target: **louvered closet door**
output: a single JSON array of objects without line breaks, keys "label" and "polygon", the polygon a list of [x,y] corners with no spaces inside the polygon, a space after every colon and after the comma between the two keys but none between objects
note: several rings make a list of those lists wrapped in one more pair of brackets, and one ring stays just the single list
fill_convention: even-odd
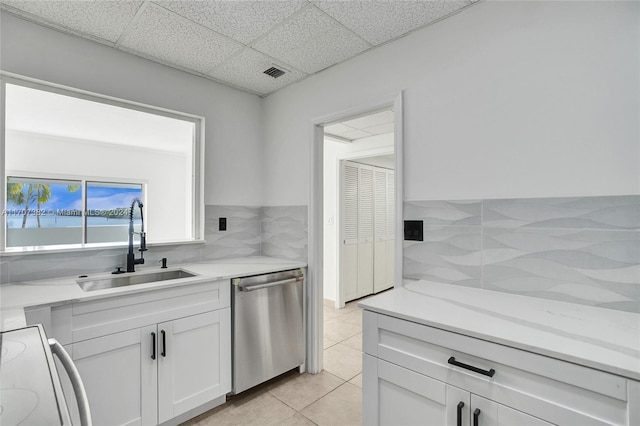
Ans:
[{"label": "louvered closet door", "polygon": [[373,254],[374,232],[374,174],[373,167],[364,165],[360,165],[359,170],[358,207],[358,254],[357,297],[361,297],[373,292]]},{"label": "louvered closet door", "polygon": [[386,252],[386,265],[385,288],[389,288],[394,285],[395,267],[395,257],[394,253],[395,239],[395,174],[393,170],[387,170],[386,175],[386,244],[385,248]]},{"label": "louvered closet door", "polygon": [[358,198],[359,176],[359,168],[357,164],[345,161],[342,162],[341,197],[341,221],[342,227],[341,232],[342,242],[342,246],[340,262],[340,281],[339,285],[343,292],[345,301],[353,300],[358,297],[357,287],[358,265]]},{"label": "louvered closet door", "polygon": [[374,286],[373,291],[376,293],[387,288],[387,278],[386,274],[387,264],[386,237],[387,229],[386,222],[387,208],[386,195],[387,189],[387,170],[379,168],[374,168],[374,260],[374,273],[373,278]]}]

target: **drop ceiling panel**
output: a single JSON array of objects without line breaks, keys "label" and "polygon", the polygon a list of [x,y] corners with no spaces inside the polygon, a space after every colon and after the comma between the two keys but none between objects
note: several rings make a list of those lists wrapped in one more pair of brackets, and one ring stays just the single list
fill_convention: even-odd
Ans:
[{"label": "drop ceiling panel", "polygon": [[390,110],[386,110],[381,112],[370,114],[365,116],[350,120],[344,121],[342,124],[355,128],[360,129],[394,122],[394,112]]},{"label": "drop ceiling panel", "polygon": [[[262,95],[272,92],[304,77],[306,74],[299,71],[282,67],[271,58],[248,47],[209,73],[211,77],[238,87],[242,87]],[[287,72],[278,78],[274,78],[264,73],[264,71],[273,66],[274,66]]]},{"label": "drop ceiling panel", "polygon": [[337,124],[330,125],[324,127],[324,131],[331,134],[335,135],[342,136],[343,133],[352,131],[355,129],[353,128],[340,123]]},{"label": "drop ceiling panel", "polygon": [[316,6],[374,45],[380,44],[428,24],[470,4],[472,0],[453,0],[413,1],[409,0],[395,1],[383,1],[359,0],[339,1],[313,1]]},{"label": "drop ceiling panel", "polygon": [[362,130],[353,129],[355,130],[353,130],[347,132],[343,132],[342,134],[338,135],[351,140],[353,140],[372,136],[372,134]]},{"label": "drop ceiling panel", "polygon": [[370,45],[319,10],[314,7],[309,7],[269,33],[253,45],[255,49],[307,73],[315,73],[325,68],[354,56],[370,47]]},{"label": "drop ceiling panel", "polygon": [[[0,6],[3,10],[56,29],[93,40],[195,74],[213,78],[252,92],[267,95],[303,77],[349,59],[370,48],[440,19],[470,4],[475,0],[189,0],[0,0]],[[266,63],[266,59],[291,71],[277,80],[265,81],[256,70]]]},{"label": "drop ceiling panel", "polygon": [[394,132],[394,123],[384,123],[386,124],[382,124],[368,127],[365,127],[361,130],[371,133],[375,135],[385,134]]},{"label": "drop ceiling panel", "polygon": [[202,25],[243,43],[248,44],[271,29],[276,24],[290,16],[308,3],[306,0],[278,1],[267,0],[263,1],[246,1],[226,0],[224,1],[156,1],[156,3]]},{"label": "drop ceiling panel", "polygon": [[121,47],[139,55],[156,59],[168,64],[176,65],[202,73],[206,73],[241,49],[243,45],[174,13],[153,3],[149,3],[135,23],[123,37],[121,41]]},{"label": "drop ceiling panel", "polygon": [[79,33],[114,43],[116,42],[143,2],[141,1],[22,1],[1,1],[4,5],[9,6],[11,11],[32,20],[74,33]]}]

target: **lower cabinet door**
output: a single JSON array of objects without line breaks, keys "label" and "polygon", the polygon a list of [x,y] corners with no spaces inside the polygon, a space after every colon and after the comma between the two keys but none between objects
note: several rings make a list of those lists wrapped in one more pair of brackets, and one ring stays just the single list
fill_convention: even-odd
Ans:
[{"label": "lower cabinet door", "polygon": [[226,308],[164,323],[158,324],[158,380],[159,422],[161,423],[228,393],[231,388],[231,366],[230,309]]},{"label": "lower cabinet door", "polygon": [[527,414],[479,396],[471,394],[471,426],[552,426],[552,424]]},{"label": "lower cabinet door", "polygon": [[469,425],[470,396],[468,392],[412,371],[365,354],[363,354],[363,425],[412,425],[445,426]]},{"label": "lower cabinet door", "polygon": [[156,362],[152,357],[154,353],[153,343],[156,325],[147,327],[139,328],[72,344],[72,358],[82,378],[86,390],[94,426],[136,425],[157,425],[157,385]]}]

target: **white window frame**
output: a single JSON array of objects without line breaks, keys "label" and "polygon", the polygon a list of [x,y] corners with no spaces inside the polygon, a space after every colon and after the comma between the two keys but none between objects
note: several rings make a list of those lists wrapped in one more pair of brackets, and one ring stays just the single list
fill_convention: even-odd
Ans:
[{"label": "white window frame", "polygon": [[[7,208],[6,199],[7,176],[26,176],[56,179],[56,174],[22,173],[18,170],[6,171],[5,123],[6,103],[6,84],[12,84],[114,106],[185,121],[193,123],[195,128],[192,149],[192,216],[191,221],[192,237],[188,239],[163,243],[149,244],[149,246],[158,245],[169,245],[193,243],[204,243],[204,157],[204,141],[205,121],[204,117],[135,102],[39,80],[0,70],[0,130],[0,147],[1,171],[0,198],[3,210]],[[53,246],[10,248],[6,248],[6,217],[3,213],[0,226],[0,254],[39,252],[55,250],[60,251],[126,246],[126,242],[122,244],[104,243],[77,244],[65,246]],[[92,176],[83,176],[81,181],[126,182],[122,179],[105,176],[98,177]],[[136,182],[141,180],[132,178],[131,182]]]}]

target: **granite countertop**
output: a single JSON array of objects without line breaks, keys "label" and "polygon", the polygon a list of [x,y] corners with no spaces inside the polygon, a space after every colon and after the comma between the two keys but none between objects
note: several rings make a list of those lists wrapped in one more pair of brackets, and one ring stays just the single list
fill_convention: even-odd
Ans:
[{"label": "granite countertop", "polygon": [[531,297],[425,281],[405,280],[403,286],[362,301],[358,304],[365,309],[488,341],[586,366],[640,381],[640,314]]},{"label": "granite countertop", "polygon": [[[47,305],[53,306],[80,301],[92,300],[165,288],[189,285],[216,280],[260,274],[290,269],[305,267],[305,263],[268,257],[246,257],[248,258],[227,259],[203,263],[196,263],[173,265],[166,270],[170,270],[180,268],[196,274],[197,276],[166,281],[162,282],[150,283],[85,292],[80,287],[76,282],[77,276],[7,284],[0,286],[0,331],[8,330],[26,326],[24,309],[28,307]],[[158,267],[149,268],[139,267],[137,273],[143,274],[149,272],[165,270]],[[111,277],[118,277],[109,273],[88,274],[88,278]]]}]

